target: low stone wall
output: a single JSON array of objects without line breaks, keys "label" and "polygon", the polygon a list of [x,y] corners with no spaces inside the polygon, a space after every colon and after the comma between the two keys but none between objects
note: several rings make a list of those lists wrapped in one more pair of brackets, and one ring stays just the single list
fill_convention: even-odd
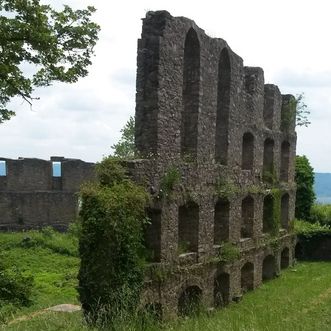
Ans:
[{"label": "low stone wall", "polygon": [[16,160],[4,158],[0,158],[0,162],[2,162],[2,172],[0,175],[0,230],[21,230],[34,229],[46,226],[52,226],[59,230],[65,230],[70,222],[74,220],[77,216],[79,202],[77,193],[81,184],[85,181],[89,181],[94,179],[94,164],[75,159],[68,159],[61,157],[52,157],[49,161],[31,158],[20,158]]}]

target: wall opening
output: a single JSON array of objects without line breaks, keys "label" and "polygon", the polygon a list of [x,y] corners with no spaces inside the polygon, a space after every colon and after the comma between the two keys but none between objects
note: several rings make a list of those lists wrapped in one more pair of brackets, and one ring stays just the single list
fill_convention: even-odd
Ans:
[{"label": "wall opening", "polygon": [[215,277],[214,284],[214,303],[216,307],[223,307],[229,303],[230,285],[230,277],[228,273],[222,273]]},{"label": "wall opening", "polygon": [[180,316],[191,316],[199,312],[200,308],[201,308],[202,290],[197,286],[190,286],[184,290],[179,298],[178,303],[178,312]]},{"label": "wall opening", "polygon": [[243,135],[242,150],[242,169],[245,170],[251,170],[253,169],[254,155],[254,136],[250,133],[248,132]]},{"label": "wall opening", "polygon": [[53,161],[52,164],[52,176],[55,177],[61,177],[62,175],[62,169],[61,162],[57,161]]},{"label": "wall opening", "polygon": [[253,263],[247,262],[241,269],[241,288],[243,293],[247,293],[246,292],[254,289],[254,267]]},{"label": "wall opening", "polygon": [[264,198],[263,205],[263,233],[269,233],[271,232],[273,228],[274,216],[274,199],[272,195],[268,195]]},{"label": "wall opening", "polygon": [[289,174],[289,168],[290,150],[290,144],[286,141],[284,141],[281,146],[281,161],[280,176],[280,180],[286,182],[288,182]]},{"label": "wall opening", "polygon": [[241,238],[251,238],[253,235],[254,214],[254,199],[250,196],[248,196],[242,200],[241,213],[242,211],[241,222]]},{"label": "wall opening", "polygon": [[231,65],[228,51],[225,47],[221,52],[219,60],[218,69],[218,79],[217,102],[216,131],[215,138],[215,160],[219,163],[225,165],[227,164],[228,152],[228,128],[229,116],[230,102],[231,80]]},{"label": "wall opening", "polygon": [[4,160],[0,160],[0,175],[1,177],[6,176],[7,176],[7,170],[6,161]]},{"label": "wall opening", "polygon": [[229,222],[230,204],[228,200],[224,199],[219,199],[216,204],[215,206],[214,219],[214,244],[217,245],[221,244],[222,241],[225,241],[229,239]]},{"label": "wall opening", "polygon": [[283,249],[281,253],[281,269],[284,269],[289,267],[289,247],[288,249],[287,247]]},{"label": "wall opening", "polygon": [[163,313],[162,311],[162,307],[161,303],[153,302],[155,303],[149,303],[145,305],[145,313],[147,314],[147,318],[149,319],[151,318],[154,320],[162,320]]},{"label": "wall opening", "polygon": [[161,209],[156,209],[148,208],[146,212],[147,216],[149,219],[149,223],[144,228],[144,241],[147,252],[146,251],[147,260],[150,262],[160,262],[161,256]]},{"label": "wall opening", "polygon": [[178,246],[179,254],[191,252],[198,252],[198,244],[199,222],[199,207],[195,202],[190,202],[185,205],[179,207],[178,224]]},{"label": "wall opening", "polygon": [[286,193],[282,196],[281,201],[281,226],[282,228],[287,230],[288,229],[289,221],[289,195],[290,194]]},{"label": "wall opening", "polygon": [[198,130],[199,97],[200,81],[200,45],[196,32],[191,27],[186,36],[184,54],[183,83],[183,107],[181,125],[181,156],[191,156],[196,157],[197,152]]},{"label": "wall opening", "polygon": [[273,161],[274,157],[274,140],[267,138],[264,143],[263,165],[263,180],[266,182],[273,182],[274,180],[274,165]]},{"label": "wall opening", "polygon": [[271,255],[269,255],[263,260],[262,275],[262,279],[265,280],[269,280],[275,277],[276,275],[276,264],[275,257]]}]

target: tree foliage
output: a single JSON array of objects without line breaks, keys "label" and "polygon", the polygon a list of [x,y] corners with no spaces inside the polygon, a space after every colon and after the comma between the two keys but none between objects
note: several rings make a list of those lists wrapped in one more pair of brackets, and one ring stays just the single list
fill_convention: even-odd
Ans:
[{"label": "tree foliage", "polygon": [[309,111],[307,106],[304,100],[304,93],[300,93],[302,94],[298,94],[295,99],[296,111],[296,125],[299,126],[303,126],[307,127],[311,123],[308,118],[309,114],[310,116],[310,111]]},{"label": "tree foliage", "polygon": [[[56,11],[48,5],[40,4],[40,0],[0,0],[0,123],[11,118],[16,113],[8,109],[7,105],[11,98],[17,96],[31,104],[34,98],[32,93],[36,87],[48,86],[55,81],[72,83],[88,74],[87,66],[91,64],[91,58],[94,52],[94,47],[98,38],[99,26],[91,20],[91,16],[95,11],[95,7],[88,7],[82,10],[74,10],[65,4],[63,11]],[[22,67],[33,66],[35,72],[30,75],[26,74]]]},{"label": "tree foliage", "polygon": [[129,120],[127,122],[124,127],[121,131],[122,135],[118,143],[115,144],[110,147],[114,150],[114,156],[119,158],[126,159],[133,159],[135,155],[134,135],[135,131],[135,121],[133,116],[130,116]]},{"label": "tree foliage", "polygon": [[310,164],[308,158],[305,156],[296,156],[295,179],[297,186],[296,200],[295,213],[296,218],[305,220],[309,220],[312,206],[315,200],[315,195],[313,187],[314,183],[314,173],[313,169]]}]

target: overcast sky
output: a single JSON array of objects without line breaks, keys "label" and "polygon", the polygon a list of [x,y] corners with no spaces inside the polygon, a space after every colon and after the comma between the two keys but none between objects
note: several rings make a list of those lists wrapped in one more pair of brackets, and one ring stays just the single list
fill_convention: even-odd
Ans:
[{"label": "overcast sky", "polygon": [[45,0],[41,2],[60,6],[64,3],[78,9],[92,4],[98,9],[93,19],[101,25],[101,32],[89,76],[72,85],[64,84],[56,84],[51,87],[37,90],[35,95],[40,97],[39,101],[34,102],[33,109],[19,100],[12,101],[18,115],[6,123],[0,125],[1,156],[10,158],[25,157],[35,157],[47,159],[52,155],[79,158],[88,161],[97,161],[111,152],[110,146],[118,141],[121,129],[135,109],[135,85],[137,40],[141,33],[141,20],[148,10],[167,10],[174,16],[185,16],[194,20],[209,36],[223,38],[237,54],[243,58],[244,65],[263,67],[265,75],[265,83],[277,84],[283,94],[305,93],[305,101],[311,112],[310,119],[312,123],[309,127],[297,129],[298,136],[297,153],[307,155],[316,172],[331,172],[331,66],[331,46],[330,42],[331,22],[331,2],[327,0],[290,0],[267,1],[263,0],[189,1],[169,0],[165,1],[153,0],[128,1],[124,0]]}]

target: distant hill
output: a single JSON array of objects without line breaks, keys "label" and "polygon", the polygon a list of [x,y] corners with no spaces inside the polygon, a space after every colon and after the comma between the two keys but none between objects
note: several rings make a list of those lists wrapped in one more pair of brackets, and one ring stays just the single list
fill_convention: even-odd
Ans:
[{"label": "distant hill", "polygon": [[330,202],[331,200],[331,173],[315,173],[315,181],[314,188],[316,195],[318,201],[323,202]]}]

